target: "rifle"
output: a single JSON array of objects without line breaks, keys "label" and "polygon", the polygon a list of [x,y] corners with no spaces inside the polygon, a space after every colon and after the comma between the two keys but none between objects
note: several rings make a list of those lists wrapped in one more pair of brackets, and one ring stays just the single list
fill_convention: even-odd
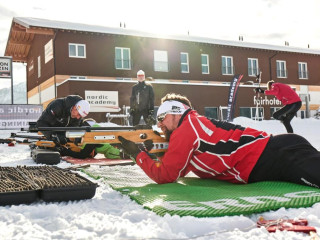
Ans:
[{"label": "rifle", "polygon": [[[8,138],[4,139],[1,138],[0,140],[0,144],[12,144],[10,143],[17,144],[15,143],[24,144],[30,144],[34,142],[35,141],[30,141],[30,139],[40,139],[40,137],[34,136],[29,136],[21,135],[21,136],[17,134],[13,133],[10,134],[12,135]],[[24,140],[20,140],[16,138],[21,138]]]},{"label": "rifle", "polygon": [[[119,145],[120,143],[117,137],[121,136],[127,139],[136,143],[142,143],[146,140],[149,139],[153,140],[154,146],[150,153],[161,153],[165,152],[168,147],[168,143],[163,136],[159,133],[153,130],[152,127],[145,125],[140,125],[133,127],[91,127],[87,126],[83,127],[35,127],[35,125],[30,124],[29,129],[21,129],[22,131],[35,132],[39,134],[44,131],[48,131],[59,132],[64,133],[66,138],[70,140],[65,146],[65,147],[69,148],[74,151],[80,151],[81,147],[87,144],[101,144],[108,143],[112,145]],[[55,141],[48,141],[42,136],[35,144],[37,146],[50,147],[54,148],[58,143]]]},{"label": "rifle", "polygon": [[[29,123],[29,129],[22,128],[20,134],[11,133],[11,137],[7,139],[0,139],[0,143],[28,143],[31,150],[31,156],[35,162],[52,165],[60,163],[60,154],[59,150],[60,146],[67,148],[75,152],[80,152],[83,146],[89,144],[105,144],[107,143],[116,146],[120,146],[119,135],[138,144],[143,142],[148,139],[153,140],[154,146],[150,153],[160,155],[164,153],[168,147],[168,143],[162,135],[153,130],[151,126],[139,125],[135,127],[82,127],[38,127],[33,123]],[[41,133],[46,131],[63,133],[68,141],[65,145],[61,145],[57,139],[48,139]],[[37,135],[27,135],[31,133],[37,133]],[[19,141],[17,138],[24,139]]]}]

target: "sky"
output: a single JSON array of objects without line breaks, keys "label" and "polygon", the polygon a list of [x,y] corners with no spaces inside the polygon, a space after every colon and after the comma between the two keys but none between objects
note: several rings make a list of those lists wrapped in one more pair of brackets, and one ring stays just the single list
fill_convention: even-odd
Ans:
[{"label": "sky", "polygon": [[[311,226],[315,227],[320,235],[320,203],[316,203],[312,207],[287,209],[283,208],[273,211],[269,211],[250,215],[198,218],[190,216],[183,217],[166,215],[162,217],[144,208],[128,197],[114,190],[103,180],[95,180],[83,174],[81,175],[99,184],[94,197],[88,200],[53,203],[36,202],[29,205],[7,206],[0,206],[0,239],[35,239],[40,240],[61,239],[70,240],[89,239],[93,240],[108,239],[136,240],[140,239],[151,240],[167,240],[171,239],[180,240],[192,239],[203,240],[226,240],[230,239],[245,240],[299,240],[311,240],[308,234],[280,231],[270,234],[265,229],[256,227],[256,221],[261,216],[267,220],[285,218],[306,218]],[[30,150],[28,145],[17,145],[10,147],[6,144],[0,144],[0,166],[14,167],[18,165],[37,166],[30,156]],[[320,149],[320,121],[313,118],[307,119],[293,118],[292,125],[295,132],[305,137],[318,149]],[[279,121],[273,120],[255,121],[242,117],[234,119],[234,123],[266,131],[273,134],[280,134],[286,132],[284,127]],[[104,171],[129,171],[138,176],[144,172],[135,164],[135,166],[102,167]],[[0,138],[8,138],[13,130],[0,130]],[[66,168],[72,165],[63,161],[56,166]],[[100,123],[101,126],[115,126],[110,123]]]},{"label": "sky", "polygon": [[[13,17],[30,17],[114,27],[117,28],[125,24],[126,28],[165,35],[188,35],[206,37],[216,39],[239,41],[239,36],[243,36],[243,41],[284,46],[285,41],[289,42],[289,46],[307,48],[308,43],[311,49],[320,49],[320,0],[306,0],[302,1],[282,0],[186,0],[163,0],[159,1],[149,0],[124,0],[118,1],[102,0],[92,0],[88,1],[80,0],[57,1],[41,0],[12,0],[0,2],[0,57],[4,54]],[[14,84],[25,81],[26,77],[25,67],[21,64],[14,64],[13,71]],[[10,84],[10,80],[2,81],[0,88],[6,84]]]}]

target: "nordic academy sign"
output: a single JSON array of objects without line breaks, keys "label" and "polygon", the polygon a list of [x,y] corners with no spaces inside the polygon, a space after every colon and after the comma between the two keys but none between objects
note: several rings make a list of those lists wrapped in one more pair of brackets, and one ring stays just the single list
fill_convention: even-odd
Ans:
[{"label": "nordic academy sign", "polygon": [[120,111],[118,97],[118,91],[85,91],[85,99],[89,102],[90,106],[90,112],[118,112]]},{"label": "nordic academy sign", "polygon": [[0,77],[3,78],[11,78],[12,74],[12,58],[6,57],[0,57]]}]

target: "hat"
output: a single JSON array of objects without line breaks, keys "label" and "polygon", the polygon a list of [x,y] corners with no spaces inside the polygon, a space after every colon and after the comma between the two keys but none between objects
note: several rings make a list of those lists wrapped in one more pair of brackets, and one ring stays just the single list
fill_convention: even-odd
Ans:
[{"label": "hat", "polygon": [[182,114],[187,110],[190,108],[190,107],[178,101],[172,100],[167,100],[169,101],[165,101],[159,108],[157,112],[157,117],[158,119],[161,118],[163,119],[167,114],[172,114],[177,115]]},{"label": "hat", "polygon": [[137,72],[137,76],[140,75],[145,75],[145,72],[142,70],[140,70]]},{"label": "hat", "polygon": [[85,117],[89,114],[90,108],[90,104],[85,100],[81,100],[77,102],[75,106],[77,110],[81,116],[81,117]]},{"label": "hat", "polygon": [[[143,70],[139,70],[137,73],[137,77],[141,76],[145,76],[145,72]],[[143,80],[145,80],[145,77],[143,77]]]}]

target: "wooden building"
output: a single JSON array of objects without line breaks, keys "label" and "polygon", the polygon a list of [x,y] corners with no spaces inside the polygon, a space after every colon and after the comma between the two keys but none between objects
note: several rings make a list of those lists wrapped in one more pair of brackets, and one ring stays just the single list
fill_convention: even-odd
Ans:
[{"label": "wooden building", "polygon": [[305,117],[306,104],[311,111],[311,115],[320,105],[320,51],[307,48],[295,48],[288,46],[278,46],[250,43],[242,41],[227,41],[189,36],[172,36],[160,37],[154,34],[146,33],[123,28],[114,28],[73,23],[41,19],[17,17],[13,19],[5,52],[5,56],[12,56],[14,62],[26,62],[28,103],[46,105],[54,99],[71,94],[78,94],[90,101],[92,105],[92,110],[89,116],[99,121],[106,121],[106,112],[117,113],[122,113],[123,106],[128,106],[132,87],[136,82],[136,72],[141,69],[145,71],[147,77],[152,77],[152,83],[155,93],[155,105],[158,106],[162,97],[169,92],[176,92],[187,96],[192,102],[195,109],[201,114],[222,119],[225,118],[230,83],[235,74],[243,74],[236,101],[235,116],[244,116],[254,118],[258,99],[260,116],[269,119],[274,111],[282,105],[272,96],[257,98],[252,89],[257,88],[256,75],[262,70],[262,88],[270,79],[288,84],[295,88],[302,98],[304,103],[299,115]]}]

